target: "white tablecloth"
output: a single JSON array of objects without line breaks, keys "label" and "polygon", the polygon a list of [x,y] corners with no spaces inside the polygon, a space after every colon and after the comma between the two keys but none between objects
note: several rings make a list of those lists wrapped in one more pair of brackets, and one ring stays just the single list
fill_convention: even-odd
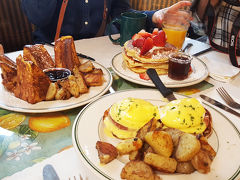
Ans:
[{"label": "white tablecloth", "polygon": [[[68,177],[81,173],[84,178],[86,174],[73,148],[71,148],[55,155],[37,164],[22,171],[17,173],[10,177],[6,177],[5,179],[42,179],[42,170],[45,164],[52,164],[56,170],[58,174],[61,179],[65,179]],[[96,61],[100,63],[106,67],[110,67],[113,56],[122,51],[122,47],[118,45],[113,45],[106,35],[103,37],[89,39],[79,40],[75,42],[76,51],[87,55],[92,57],[96,59]],[[221,98],[216,91],[216,87],[224,86],[230,91],[232,92],[240,104],[240,94],[239,96],[240,88],[240,75],[238,74],[234,79],[227,83],[219,82],[212,79],[208,77],[206,80],[215,85],[214,87],[193,95],[197,97],[200,94],[204,94],[213,98],[225,104]],[[226,64],[231,64],[228,55],[220,53],[215,51],[212,51],[199,56],[199,58],[205,56],[211,61],[215,63],[220,62]],[[185,44],[189,42],[193,43],[193,47],[190,49],[189,54],[192,54],[197,52],[210,46],[209,45],[190,39],[186,39]],[[240,131],[240,118],[237,117],[216,107],[215,108],[226,115],[236,126]],[[8,55],[11,59],[15,59],[22,51],[10,53]],[[49,47],[45,47],[52,56],[54,53],[53,48]],[[116,37],[119,35],[115,35]]]}]

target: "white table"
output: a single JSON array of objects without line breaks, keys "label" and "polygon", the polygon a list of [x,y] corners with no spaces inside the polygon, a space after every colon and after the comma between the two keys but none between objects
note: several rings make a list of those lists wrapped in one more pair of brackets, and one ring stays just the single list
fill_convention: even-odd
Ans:
[{"label": "white table", "polygon": [[[76,154],[72,148],[65,151],[57,154],[50,158],[49,158],[44,161],[22,171],[6,179],[22,179],[20,178],[29,179],[42,179],[42,169],[45,164],[50,163],[54,165],[57,171],[61,177],[67,177],[77,172],[85,173],[83,171]],[[112,58],[118,53],[122,51],[122,47],[118,45],[113,45],[107,36],[95,38],[90,39],[86,39],[75,41],[76,51],[80,53],[85,54],[94,58],[100,63],[106,67],[110,67]],[[235,78],[235,79],[228,83],[224,83],[216,81],[209,77],[206,80],[215,86],[199,93],[192,95],[196,97],[200,94],[204,94],[213,98],[225,104],[217,93],[215,89],[220,86],[226,86],[235,88],[240,90],[240,73]],[[205,56],[213,61],[219,61],[226,64],[231,64],[228,55],[219,53],[220,52],[212,51],[199,56],[199,58]],[[193,43],[193,47],[190,49],[189,54],[192,54],[197,52],[210,46],[209,45],[190,39],[186,39],[185,44],[189,42]],[[240,131],[240,118],[237,117],[216,107],[215,108],[226,115],[236,126]],[[12,59],[14,59],[23,52],[19,51],[17,52],[10,53],[6,54]],[[46,48],[51,55],[55,55],[54,54],[53,48],[46,46]],[[68,164],[67,166],[71,166],[71,168],[63,168],[66,166],[65,162]],[[116,38],[120,35],[115,35]],[[30,176],[26,176],[27,173]],[[240,59],[240,57],[237,58]]]}]

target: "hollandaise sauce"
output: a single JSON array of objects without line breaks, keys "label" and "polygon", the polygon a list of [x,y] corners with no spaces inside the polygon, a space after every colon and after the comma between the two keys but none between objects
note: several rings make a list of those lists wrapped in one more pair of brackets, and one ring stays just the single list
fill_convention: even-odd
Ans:
[{"label": "hollandaise sauce", "polygon": [[122,125],[131,129],[139,129],[154,117],[159,116],[158,108],[149,102],[142,99],[130,98],[126,98],[124,99],[118,103],[116,103],[112,106],[110,110],[110,114],[113,120]]},{"label": "hollandaise sauce", "polygon": [[165,126],[178,129],[184,132],[191,133],[201,134],[206,128],[206,124],[204,122],[204,117],[206,112],[204,107],[202,105],[197,99],[193,98],[184,98],[186,99],[181,99],[173,101],[172,101],[165,106],[160,110],[160,118],[163,123]]},{"label": "hollandaise sauce", "polygon": [[111,106],[108,117],[104,118],[104,123],[106,128],[105,133],[109,135],[109,130],[116,137],[123,139],[131,138],[136,136],[137,131],[142,127],[154,117],[159,119],[159,111],[157,106],[155,106],[149,102],[142,99],[133,98],[129,97],[117,102]]}]

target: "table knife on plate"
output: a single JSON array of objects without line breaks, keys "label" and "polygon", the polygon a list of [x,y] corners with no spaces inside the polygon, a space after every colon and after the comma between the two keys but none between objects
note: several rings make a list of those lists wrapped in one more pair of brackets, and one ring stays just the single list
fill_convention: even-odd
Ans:
[{"label": "table knife on plate", "polygon": [[168,99],[169,101],[176,100],[176,98],[171,90],[165,87],[165,86],[161,80],[155,69],[151,68],[149,68],[148,70],[147,68],[147,73],[149,77],[152,81],[156,87],[161,93],[163,96],[164,97]]},{"label": "table knife on plate", "polygon": [[55,170],[52,165],[48,164],[44,166],[43,171],[43,179],[46,180],[59,180],[59,178]]},{"label": "table knife on plate", "polygon": [[227,106],[211,98],[204,95],[200,95],[200,97],[211,104],[212,104],[226,111],[239,117],[240,117],[240,113],[239,113],[236,111],[235,111]]}]

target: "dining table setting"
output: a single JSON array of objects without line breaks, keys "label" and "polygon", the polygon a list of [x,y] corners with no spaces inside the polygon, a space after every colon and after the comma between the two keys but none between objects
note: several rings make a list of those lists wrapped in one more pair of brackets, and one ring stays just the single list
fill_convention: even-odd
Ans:
[{"label": "dining table setting", "polygon": [[[37,179],[41,180],[74,179],[88,180],[101,179],[120,179],[121,168],[126,164],[125,158],[118,158],[105,165],[100,164],[96,145],[96,141],[114,141],[112,137],[108,137],[104,129],[103,116],[106,110],[114,103],[128,97],[142,98],[157,106],[161,106],[169,101],[168,95],[158,91],[158,86],[150,79],[140,78],[138,74],[130,70],[124,63],[123,56],[124,46],[112,42],[107,35],[88,39],[75,40],[74,44],[78,57],[84,61],[90,61],[94,67],[102,70],[104,81],[100,86],[91,86],[88,92],[65,100],[57,100],[43,101],[33,104],[21,100],[5,90],[0,79],[0,179],[6,180],[17,179]],[[216,51],[208,44],[186,37],[182,48],[189,46],[184,51],[191,59],[191,74],[183,80],[170,79],[167,75],[157,75],[167,90],[173,94],[176,99],[191,98],[197,98],[211,114],[213,132],[209,138],[209,142],[216,152],[209,174],[203,174],[196,171],[190,174],[166,173],[158,173],[163,180],[179,179],[217,179],[221,180],[230,179],[240,179],[240,158],[239,154],[240,144],[240,107],[229,103],[225,99],[229,100],[228,93],[236,103],[240,103],[240,69],[232,65],[227,54]],[[54,44],[45,44],[44,47],[52,58],[55,54]],[[18,51],[4,54],[13,61],[24,51]],[[118,38],[120,34],[114,34],[111,38]],[[220,94],[224,94],[223,98]]]}]

